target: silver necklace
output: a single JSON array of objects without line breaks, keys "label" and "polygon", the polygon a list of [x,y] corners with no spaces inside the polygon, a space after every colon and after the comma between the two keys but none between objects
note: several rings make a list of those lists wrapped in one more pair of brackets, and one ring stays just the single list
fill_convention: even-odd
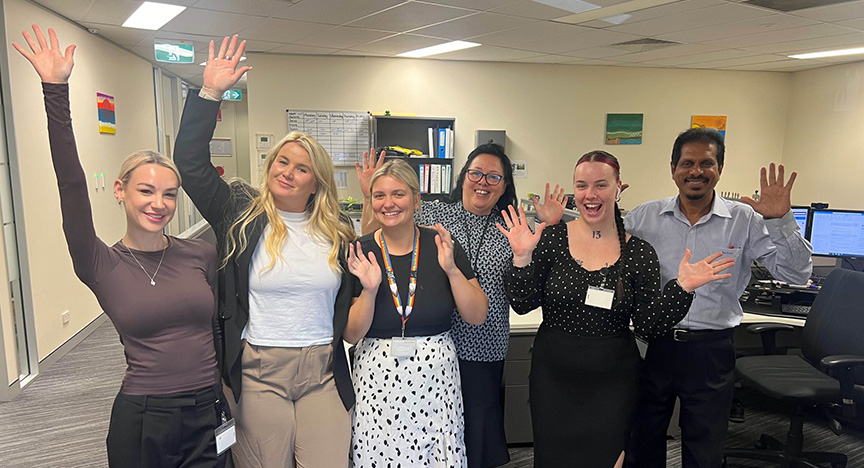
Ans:
[{"label": "silver necklace", "polygon": [[162,250],[162,254],[158,265],[152,277],[138,260],[129,248],[121,241],[121,245],[126,249],[145,274],[150,280],[150,286],[156,286],[155,277],[156,277],[164,259],[165,252],[167,249],[168,245]]}]

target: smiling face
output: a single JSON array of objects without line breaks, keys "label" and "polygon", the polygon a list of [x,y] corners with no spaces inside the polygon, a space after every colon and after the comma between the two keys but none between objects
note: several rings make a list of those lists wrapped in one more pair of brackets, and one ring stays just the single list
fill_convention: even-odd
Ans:
[{"label": "smiling face", "polygon": [[676,166],[672,166],[672,177],[679,189],[679,195],[691,200],[700,200],[707,196],[711,196],[722,171],[722,166],[717,163],[717,146],[713,143],[690,142],[684,145],[681,150],[681,157]]},{"label": "smiling face", "polygon": [[293,212],[304,212],[310,197],[317,192],[318,184],[314,173],[311,159],[308,153],[300,144],[290,142],[283,145],[274,159],[269,169],[268,176],[268,186],[273,198],[276,208],[282,211]]},{"label": "smiling face", "polygon": [[177,177],[171,169],[157,164],[144,164],[133,170],[125,184],[120,180],[115,181],[114,188],[115,198],[124,203],[127,220],[127,231],[140,231],[150,233],[161,233],[163,229],[173,217],[176,209],[176,200],[179,187],[179,182]]},{"label": "smiling face", "polygon": [[420,206],[420,199],[419,194],[415,194],[408,185],[391,175],[384,175],[375,179],[371,188],[372,200],[372,207],[376,221],[383,227],[395,227],[407,223],[414,224],[413,214]]},{"label": "smiling face", "polygon": [[606,222],[614,217],[614,207],[620,184],[616,171],[607,163],[596,161],[587,161],[577,165],[574,174],[574,201],[580,213],[580,217],[590,224],[596,224]]},{"label": "smiling face", "polygon": [[[477,215],[489,215],[506,189],[506,182],[504,178],[504,171],[500,158],[490,154],[479,154],[472,161],[467,170],[463,185],[462,196],[463,206],[469,211]],[[472,181],[471,173],[487,175],[476,181]],[[496,185],[490,184],[489,176],[501,178]]]}]

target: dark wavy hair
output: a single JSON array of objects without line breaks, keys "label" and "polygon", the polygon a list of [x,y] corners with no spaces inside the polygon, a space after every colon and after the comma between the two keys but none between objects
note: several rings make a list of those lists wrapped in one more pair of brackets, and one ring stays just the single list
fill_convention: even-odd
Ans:
[{"label": "dark wavy hair", "polygon": [[500,160],[503,170],[503,182],[505,185],[505,191],[496,203],[496,207],[500,210],[503,210],[510,206],[518,207],[518,200],[515,189],[515,182],[513,176],[512,164],[510,158],[505,154],[504,149],[501,145],[494,143],[486,143],[477,147],[469,154],[466,162],[460,172],[455,186],[450,195],[449,202],[454,203],[462,200],[462,191],[465,179],[468,169],[475,158],[482,154],[486,154],[496,157]]},{"label": "dark wavy hair", "polygon": [[681,157],[683,146],[688,143],[693,143],[714,144],[716,147],[716,158],[718,166],[723,166],[725,157],[725,143],[723,137],[717,130],[703,127],[691,128],[679,134],[674,143],[671,158],[672,167],[676,167]]}]

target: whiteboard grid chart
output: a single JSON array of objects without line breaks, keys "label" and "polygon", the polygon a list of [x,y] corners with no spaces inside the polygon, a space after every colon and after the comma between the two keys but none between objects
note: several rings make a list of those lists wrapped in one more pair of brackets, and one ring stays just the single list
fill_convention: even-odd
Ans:
[{"label": "whiteboard grid chart", "polygon": [[362,153],[370,149],[370,116],[368,112],[299,110],[288,109],[287,113],[288,121],[288,132],[298,131],[314,137],[327,151],[331,157],[334,165],[341,166],[352,165],[356,162],[362,162]]}]

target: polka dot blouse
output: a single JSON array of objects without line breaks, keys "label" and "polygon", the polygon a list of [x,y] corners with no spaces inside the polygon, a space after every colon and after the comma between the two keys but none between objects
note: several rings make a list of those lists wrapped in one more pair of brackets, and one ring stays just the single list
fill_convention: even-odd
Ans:
[{"label": "polka dot blouse", "polygon": [[[518,313],[526,313],[542,305],[544,324],[558,330],[581,336],[606,336],[618,334],[626,330],[632,320],[636,334],[648,338],[659,336],[667,332],[685,316],[694,296],[683,290],[674,279],[668,282],[660,294],[660,275],[658,258],[652,246],[642,239],[632,236],[626,244],[624,255],[610,267],[596,271],[585,270],[569,253],[566,223],[546,227],[532,257],[532,263],[523,268],[511,267],[507,280],[507,289],[513,309]],[[584,304],[589,286],[602,287],[616,291],[611,310]],[[622,278],[620,292],[618,286],[618,277]]]}]

